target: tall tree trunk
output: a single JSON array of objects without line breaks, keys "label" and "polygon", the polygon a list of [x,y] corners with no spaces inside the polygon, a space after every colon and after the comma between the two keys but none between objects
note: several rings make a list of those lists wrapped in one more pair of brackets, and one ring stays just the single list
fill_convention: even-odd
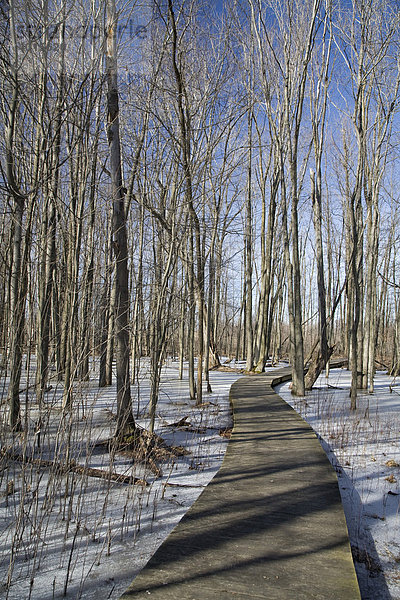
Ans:
[{"label": "tall tree trunk", "polygon": [[[189,107],[187,103],[187,96],[178,56],[178,33],[172,0],[168,0],[168,11],[172,32],[172,60],[177,92],[178,117],[180,133],[180,143],[185,184],[185,194],[191,231],[193,232],[196,252],[196,270],[193,279],[199,318],[198,327],[198,358],[197,377],[196,404],[202,404],[202,399],[203,358],[204,348],[204,328],[203,324],[204,318],[204,266],[202,256],[202,250],[200,224],[193,202],[193,191],[191,167],[191,128]],[[183,101],[186,97],[185,107]]]},{"label": "tall tree trunk", "polygon": [[376,337],[376,298],[377,292],[376,275],[378,251],[378,208],[371,200],[367,204],[368,213],[367,222],[367,245],[366,258],[367,262],[366,273],[366,291],[365,298],[364,331],[363,364],[364,368],[362,385],[363,389],[368,389],[372,394],[374,387],[375,363]]},{"label": "tall tree trunk", "polygon": [[253,368],[254,345],[253,342],[253,313],[252,306],[253,302],[252,287],[252,268],[253,264],[252,251],[252,156],[252,121],[253,119],[252,108],[248,109],[248,146],[247,169],[247,184],[246,207],[245,244],[246,265],[245,276],[246,295],[245,316],[246,348],[246,370],[250,372]]},{"label": "tall tree trunk", "polygon": [[10,311],[11,315],[10,332],[10,380],[8,393],[10,408],[9,419],[10,427],[16,431],[21,429],[20,401],[19,395],[20,393],[20,382],[22,366],[23,336],[24,329],[25,301],[25,296],[23,288],[22,255],[22,237],[23,223],[24,203],[22,199],[16,199],[14,209],[14,223],[13,246],[12,265],[10,287]]},{"label": "tall tree trunk", "polygon": [[130,350],[128,322],[129,314],[128,256],[124,189],[122,179],[119,121],[119,103],[117,81],[117,48],[116,44],[117,28],[117,20],[115,0],[107,0],[106,7],[107,11],[106,28],[107,39],[106,60],[106,71],[108,88],[107,99],[107,133],[110,156],[111,188],[113,212],[112,226],[113,234],[113,248],[115,260],[116,299],[115,310],[115,329],[117,345],[116,350],[117,391],[117,425],[116,434],[119,438],[135,428],[131,399],[129,354]]},{"label": "tall tree trunk", "polygon": [[189,243],[188,266],[188,300],[189,304],[188,313],[188,331],[187,340],[188,352],[187,350],[188,358],[189,382],[189,391],[190,399],[194,400],[196,396],[196,386],[194,372],[194,360],[195,326],[195,309],[194,286],[194,268],[193,263],[194,259],[193,240],[193,234],[190,227],[189,234]]},{"label": "tall tree trunk", "polygon": [[351,369],[352,375],[350,397],[351,401],[350,410],[356,410],[357,406],[358,370],[359,361],[358,358],[359,353],[358,344],[358,336],[357,336],[360,318],[360,290],[359,273],[357,261],[357,252],[356,247],[358,243],[358,233],[356,228],[354,211],[351,208],[352,219],[353,241],[353,250],[351,260],[351,273],[352,301],[350,336]]},{"label": "tall tree trunk", "polygon": [[99,380],[99,387],[105,387],[112,384],[112,363],[111,370],[108,366],[108,351],[109,353],[108,343],[109,339],[113,340],[113,323],[110,329],[110,314],[114,315],[114,305],[111,298],[112,292],[112,228],[108,222],[105,231],[106,241],[104,255],[104,281],[101,296],[100,319],[101,324],[100,341],[100,357]]},{"label": "tall tree trunk", "polygon": [[[65,35],[65,4],[63,4],[61,25],[59,30],[58,51],[57,91],[55,107],[54,128],[54,140],[50,154],[50,163],[48,169],[48,175],[50,182],[45,208],[46,212],[47,229],[44,233],[44,261],[41,286],[43,291],[39,296],[38,327],[37,362],[36,385],[38,403],[41,405],[48,378],[49,366],[50,327],[54,277],[54,271],[56,264],[56,249],[57,205],[59,192],[60,160],[64,98],[64,80],[65,76],[64,69]],[[47,84],[47,74],[43,73],[42,83],[43,87],[43,101]]]},{"label": "tall tree trunk", "polygon": [[181,291],[180,319],[179,334],[179,380],[183,379],[184,366],[185,352],[185,329],[186,307],[186,286],[182,286]]},{"label": "tall tree trunk", "polygon": [[87,251],[84,282],[84,287],[81,316],[82,325],[79,373],[81,380],[89,380],[89,367],[90,343],[92,326],[90,324],[90,318],[92,311],[95,261],[95,240],[94,242],[96,214],[95,200],[97,188],[96,182],[97,176],[98,147],[100,124],[100,116],[99,105],[97,105],[95,135],[91,160],[89,188],[89,221],[86,248],[87,246]]},{"label": "tall tree trunk", "polygon": [[14,430],[21,430],[21,424],[19,390],[21,374],[25,311],[24,268],[22,253],[23,235],[23,219],[26,196],[21,192],[17,176],[15,150],[17,125],[20,100],[19,61],[17,42],[17,26],[14,13],[15,7],[10,3],[9,10],[9,29],[10,41],[9,64],[11,72],[11,96],[8,106],[5,131],[6,180],[9,193],[13,200],[13,215],[14,225],[12,245],[12,257],[10,283],[10,350],[9,354],[10,362],[10,380],[8,394],[10,408],[9,417],[10,426]]},{"label": "tall tree trunk", "polygon": [[315,236],[315,247],[317,266],[318,307],[319,325],[319,345],[305,377],[305,389],[310,390],[320,374],[326,366],[333,351],[333,348],[328,348],[326,308],[326,293],[324,273],[323,245],[322,240],[322,209],[321,186],[321,171],[319,167],[316,179],[315,173],[311,171],[311,193],[313,208],[313,212]]},{"label": "tall tree trunk", "polygon": [[[324,145],[329,75],[330,56],[333,37],[331,29],[331,10],[329,4],[325,13],[323,33],[320,46],[317,50],[317,66],[316,83],[312,77],[310,98],[313,135],[313,142],[315,158],[315,174],[311,169],[311,195],[313,211],[313,218],[315,237],[315,251],[317,267],[318,311],[319,344],[305,377],[305,389],[311,389],[317,378],[326,366],[333,351],[328,345],[327,318],[325,275],[322,228],[322,158]],[[320,61],[323,63],[318,67]]]},{"label": "tall tree trunk", "polygon": [[142,344],[143,337],[144,319],[143,315],[144,311],[143,306],[143,260],[144,238],[144,208],[143,203],[140,203],[139,209],[140,207],[139,221],[140,219],[139,230],[138,269],[137,274],[133,315],[133,329],[132,352],[132,383],[134,383],[139,374],[140,366],[140,358],[143,351]]},{"label": "tall tree trunk", "polygon": [[41,405],[45,388],[47,384],[49,369],[50,328],[54,275],[54,271],[56,260],[56,211],[54,203],[54,199],[51,199],[49,205],[44,209],[49,212],[46,221],[47,230],[44,235],[47,239],[44,250],[45,255],[44,259],[43,286],[40,298],[38,316],[39,316],[38,331],[37,370],[37,379],[36,383],[38,404]]},{"label": "tall tree trunk", "polygon": [[[257,342],[256,344],[259,349],[259,355],[256,370],[258,372],[263,372],[268,358],[270,343],[270,338],[273,316],[271,302],[271,298],[273,282],[272,265],[272,258],[274,239],[276,208],[276,200],[279,187],[279,174],[275,173],[271,185],[271,189],[266,236],[263,246],[261,285],[260,298],[260,316],[257,333]],[[265,196],[263,200],[263,206],[265,203]],[[263,207],[263,212],[265,211],[265,207]]]},{"label": "tall tree trunk", "polygon": [[68,249],[66,258],[67,270],[67,290],[63,312],[63,325],[66,329],[65,334],[65,355],[63,401],[63,407],[68,410],[72,407],[72,399],[73,381],[78,371],[78,340],[77,329],[80,282],[80,264],[84,209],[85,191],[87,179],[88,159],[86,151],[84,159],[80,155],[85,146],[81,137],[77,143],[78,153],[78,158],[74,159],[69,139],[70,169],[70,199]]},{"label": "tall tree trunk", "polygon": [[291,166],[292,192],[292,207],[291,222],[292,244],[292,266],[293,304],[293,325],[294,345],[293,349],[294,353],[293,359],[292,388],[292,394],[299,396],[304,396],[305,392],[304,379],[304,355],[303,344],[302,321],[301,282],[301,270],[299,254],[298,214],[298,206],[297,187],[296,183],[297,177],[297,163],[294,162]]}]

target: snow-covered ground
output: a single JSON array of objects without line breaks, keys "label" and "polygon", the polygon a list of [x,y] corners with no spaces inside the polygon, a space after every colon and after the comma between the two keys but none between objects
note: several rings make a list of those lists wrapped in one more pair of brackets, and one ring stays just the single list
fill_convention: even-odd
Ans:
[{"label": "snow-covered ground", "polygon": [[351,375],[347,370],[335,369],[330,372],[330,377],[321,376],[316,384],[316,388],[301,399],[292,397],[288,382],[275,389],[315,430],[325,451],[336,470],[363,600],[400,599],[400,395],[400,380],[398,387],[393,379],[379,372],[375,377],[375,394],[359,394],[357,411],[349,411],[350,401],[349,394]]},{"label": "snow-covered ground", "polygon": [[[171,445],[183,447],[190,453],[162,464],[163,475],[157,479],[146,465],[132,464],[132,459],[120,455],[112,456],[94,442],[109,438],[115,427],[115,387],[99,389],[95,383],[79,384],[74,393],[74,409],[66,421],[61,418],[61,389],[55,381],[47,395],[42,413],[47,423],[38,421],[38,411],[30,385],[35,365],[31,366],[30,379],[20,384],[27,389],[21,397],[29,408],[22,416],[33,435],[17,440],[20,447],[31,450],[34,439],[36,456],[39,430],[41,460],[57,457],[59,464],[73,459],[76,464],[137,477],[148,485],[119,483],[73,472],[65,473],[54,465],[47,467],[9,459],[0,453],[0,598],[48,600],[61,597],[91,600],[99,597],[117,599],[209,482],[221,464],[228,441],[219,432],[231,425],[229,389],[239,374],[215,372],[210,373],[213,393],[205,395],[203,407],[196,408],[188,398],[188,381],[179,381],[176,363],[170,360],[164,369],[155,430]],[[350,374],[343,369],[331,370],[329,381],[321,376],[315,390],[302,399],[292,398],[288,383],[277,390],[313,427],[337,472],[359,579],[363,600],[400,599],[400,518],[399,514],[400,446],[400,390],[387,375],[377,374],[376,394],[359,395],[357,412],[349,411]],[[132,386],[137,422],[147,428],[149,382],[145,362],[138,383]],[[6,428],[0,424],[2,453],[11,447]],[[4,424],[7,408],[4,402],[0,407],[0,417]],[[3,397],[7,382],[2,380]],[[172,425],[183,419],[183,426]]]},{"label": "snow-covered ground", "polygon": [[[178,380],[177,364],[170,361],[164,370],[157,413],[156,431],[168,444],[182,447],[189,453],[161,464],[163,475],[157,478],[145,464],[134,465],[131,458],[118,455],[110,456],[108,450],[94,443],[112,436],[115,424],[115,387],[99,389],[95,383],[79,384],[75,390],[73,411],[66,419],[62,419],[61,402],[62,391],[55,381],[46,396],[42,424],[29,385],[33,380],[34,364],[27,385],[26,375],[20,386],[28,388],[27,394],[20,394],[29,409],[22,414],[32,435],[16,440],[22,453],[40,455],[42,465],[18,460],[10,461],[4,453],[14,447],[5,426],[1,425],[0,480],[0,598],[50,600],[54,598],[117,599],[192,504],[220,467],[228,439],[219,433],[232,424],[229,397],[230,386],[240,376],[235,373],[211,373],[212,394],[205,394],[203,406],[197,409],[189,399],[187,380]],[[135,477],[146,481],[148,485],[119,483],[74,472],[65,473],[58,466],[71,460],[80,465]],[[145,364],[138,383],[132,387],[138,424],[146,428],[148,424],[149,379]],[[0,407],[0,422],[5,423],[7,408],[4,402]],[[42,461],[53,459],[55,455],[57,464],[44,466]],[[170,425],[183,419],[183,426]],[[40,428],[40,452],[37,446]],[[3,397],[7,385],[3,380]]]}]

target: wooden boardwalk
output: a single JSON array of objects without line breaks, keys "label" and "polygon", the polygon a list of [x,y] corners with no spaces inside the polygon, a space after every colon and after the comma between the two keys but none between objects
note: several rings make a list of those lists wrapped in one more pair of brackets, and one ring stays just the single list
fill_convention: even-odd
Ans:
[{"label": "wooden boardwalk", "polygon": [[124,600],[153,597],[162,600],[250,599],[287,600],[355,600],[360,598],[336,476],[311,427],[273,391],[272,386],[290,378],[289,369],[283,369],[270,374],[242,377],[231,387],[231,399],[234,415],[234,430],[221,468],[202,494],[122,596]]}]

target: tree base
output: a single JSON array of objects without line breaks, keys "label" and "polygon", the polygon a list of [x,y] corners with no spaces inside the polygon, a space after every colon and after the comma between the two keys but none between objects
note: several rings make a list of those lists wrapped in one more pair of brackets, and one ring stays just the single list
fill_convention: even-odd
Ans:
[{"label": "tree base", "polygon": [[130,457],[135,462],[141,463],[148,467],[156,477],[162,477],[162,471],[158,463],[168,461],[174,458],[188,454],[188,452],[181,446],[170,446],[166,444],[165,440],[156,434],[148,431],[136,425],[136,427],[129,433],[113,438],[102,443],[103,445],[108,444],[110,451]]}]

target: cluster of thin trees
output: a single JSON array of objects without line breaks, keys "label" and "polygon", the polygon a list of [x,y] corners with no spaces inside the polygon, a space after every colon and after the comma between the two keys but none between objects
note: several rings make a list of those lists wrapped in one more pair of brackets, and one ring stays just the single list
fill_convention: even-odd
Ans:
[{"label": "cluster of thin trees", "polygon": [[8,376],[9,425],[15,430],[21,427],[20,384],[23,365],[36,361],[36,400],[41,406],[51,376],[63,383],[65,411],[72,407],[74,381],[90,379],[93,365],[99,365],[99,386],[110,386],[116,364],[119,434],[135,428],[130,391],[143,356],[149,361],[151,377],[150,417],[153,428],[162,363],[168,354],[178,358],[181,376],[187,359],[191,398],[201,405],[210,369],[220,365],[220,356],[245,360],[247,370],[263,371],[268,361],[288,356],[293,370],[293,394],[305,395],[334,353],[348,358],[352,374],[351,403],[356,408],[357,388],[372,389],[376,366],[400,374],[400,321],[397,261],[400,15],[394,4],[377,0],[238,0],[214,10],[212,3],[195,0],[149,0],[127,4],[113,0],[7,0],[2,0],[0,33],[1,225],[0,260],[0,339],[2,372]]}]

